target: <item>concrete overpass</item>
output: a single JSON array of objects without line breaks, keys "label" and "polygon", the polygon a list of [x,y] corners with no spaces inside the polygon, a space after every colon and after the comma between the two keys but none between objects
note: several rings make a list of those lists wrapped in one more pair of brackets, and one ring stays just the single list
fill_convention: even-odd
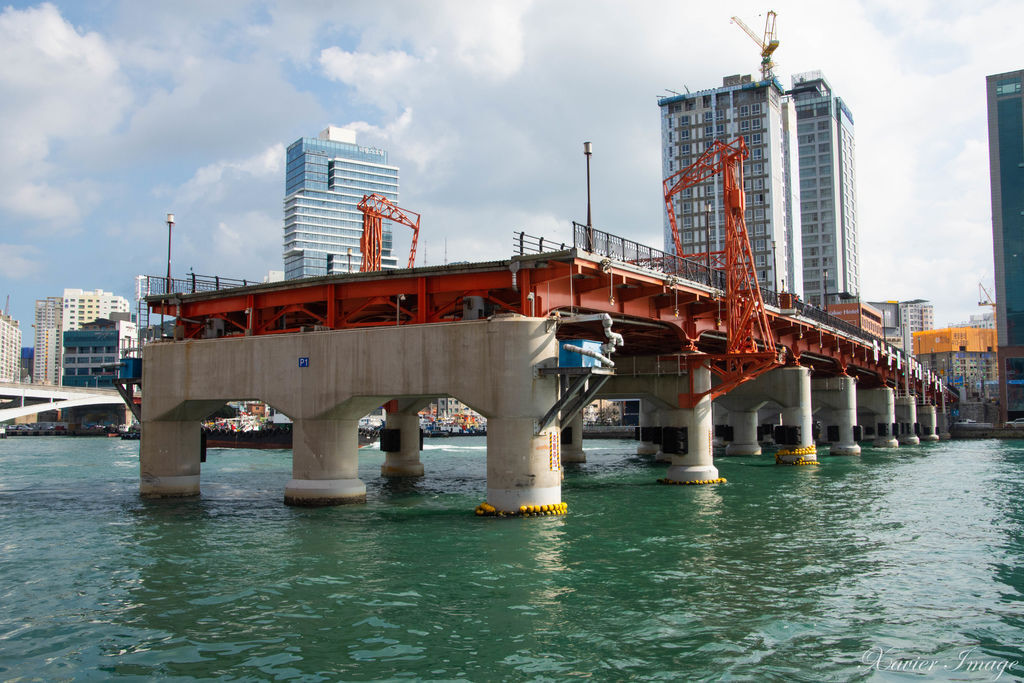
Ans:
[{"label": "concrete overpass", "polygon": [[0,423],[46,411],[89,406],[124,405],[124,401],[115,389],[65,387],[16,383],[0,383],[0,405],[14,403],[13,407],[0,408]]}]

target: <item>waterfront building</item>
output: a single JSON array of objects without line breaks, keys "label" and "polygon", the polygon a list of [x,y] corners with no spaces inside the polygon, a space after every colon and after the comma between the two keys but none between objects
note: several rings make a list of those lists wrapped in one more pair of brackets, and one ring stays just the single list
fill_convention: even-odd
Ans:
[{"label": "waterfront building", "polygon": [[[388,165],[386,150],[357,145],[355,131],[329,126],[315,138],[302,137],[287,148],[284,209],[284,263],[286,280],[360,270],[362,260],[360,245],[363,215],[356,207],[366,194],[376,193],[398,203],[398,167]],[[382,262],[384,268],[397,268],[397,259],[392,255],[393,237],[390,222],[383,223]]]},{"label": "waterfront building", "polygon": [[949,384],[961,390],[961,400],[978,401],[995,398],[993,389],[998,378],[998,371],[996,347],[996,331],[991,329],[968,327],[954,327],[935,330],[918,331],[913,333],[913,352],[924,368],[931,370]]},{"label": "waterfront building", "polygon": [[853,116],[847,104],[835,92],[819,70],[793,75],[793,86],[789,93],[796,110],[797,146],[799,157],[799,186],[804,298],[809,302],[823,308],[825,304],[858,296],[860,290],[854,131]]},{"label": "waterfront building", "polygon": [[113,387],[123,350],[124,351],[134,347],[138,329],[128,313],[114,314],[116,319],[101,318],[82,324],[79,329],[64,332],[62,342],[64,353],[64,369],[61,384],[65,386],[90,387]]},{"label": "waterfront building", "polygon": [[[758,281],[779,291],[788,291],[799,295],[803,294],[799,208],[796,185],[796,117],[792,102],[776,78],[754,81],[750,75],[725,76],[722,87],[658,99],[661,115],[663,177],[667,177],[695,162],[715,139],[729,142],[742,135],[750,154],[744,165],[744,186],[747,206],[745,220],[751,244]],[[674,197],[674,209],[684,253],[703,253],[709,243],[712,251],[724,250],[724,218],[722,214],[721,177],[717,175],[703,183],[685,189]],[[664,217],[664,242],[666,252],[676,252],[667,213]]]},{"label": "waterfront building", "polygon": [[1024,270],[1021,266],[1019,255],[1024,252],[1024,94],[1022,90],[1024,69],[988,76],[986,81],[991,188],[991,203],[998,334],[998,360],[1001,416],[1004,420],[1024,417]]},{"label": "waterfront building", "polygon": [[854,325],[866,332],[878,338],[884,338],[883,313],[870,304],[854,300],[837,303],[830,303],[826,309],[829,314]]},{"label": "waterfront building", "polygon": [[63,295],[36,301],[34,340],[34,363],[33,382],[39,384],[60,385],[63,372],[63,333],[79,329],[83,325],[99,318],[109,318],[116,313],[129,314],[129,301],[123,297],[99,289],[88,291],[80,289],[68,288],[63,291]]},{"label": "waterfront building", "polygon": [[21,378],[20,363],[22,336],[18,321],[3,313],[0,313],[0,382],[19,382]]},{"label": "waterfront building", "polygon": [[34,347],[22,347],[21,352],[20,367],[20,375],[22,383],[32,383],[32,374],[34,370]]}]

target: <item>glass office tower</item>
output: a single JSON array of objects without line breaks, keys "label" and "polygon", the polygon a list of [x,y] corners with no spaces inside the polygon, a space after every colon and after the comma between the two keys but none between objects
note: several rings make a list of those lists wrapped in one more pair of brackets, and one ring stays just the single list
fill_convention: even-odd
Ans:
[{"label": "glass office tower", "polygon": [[[286,279],[320,276],[359,270],[362,260],[360,249],[362,230],[362,214],[356,206],[367,194],[376,193],[398,203],[398,168],[387,164],[386,150],[356,145],[356,132],[331,126],[314,138],[303,137],[291,144],[287,151],[284,209],[284,262]],[[390,222],[383,224],[382,264],[384,268],[397,268],[397,260],[392,254],[392,234]]]},{"label": "glass office tower", "polygon": [[997,310],[996,320],[997,326],[1000,397],[1000,412],[1004,419],[1024,418],[1024,95],[1022,89],[1024,70],[987,76],[987,94],[994,260]]}]

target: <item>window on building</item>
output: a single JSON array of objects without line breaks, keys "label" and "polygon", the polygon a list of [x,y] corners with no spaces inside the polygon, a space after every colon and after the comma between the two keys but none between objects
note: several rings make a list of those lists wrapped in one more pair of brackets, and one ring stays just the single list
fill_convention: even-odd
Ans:
[{"label": "window on building", "polygon": [[750,112],[749,106],[745,105],[742,105],[739,109],[740,116],[748,116]]},{"label": "window on building", "polygon": [[761,113],[761,104],[759,103],[755,103],[751,105],[751,114],[753,115],[757,115]]},{"label": "window on building", "polygon": [[740,123],[740,130],[743,131],[748,131],[750,128],[750,121],[748,120],[742,120]]},{"label": "window on building", "polygon": [[710,111],[705,111],[703,115],[703,121],[706,122],[712,122],[714,117],[714,112]]}]

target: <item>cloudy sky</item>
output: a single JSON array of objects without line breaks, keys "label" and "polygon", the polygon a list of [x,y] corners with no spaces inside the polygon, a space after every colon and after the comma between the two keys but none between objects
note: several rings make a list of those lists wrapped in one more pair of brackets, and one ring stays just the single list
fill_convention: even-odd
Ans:
[{"label": "cloudy sky", "polygon": [[[176,213],[172,270],[259,280],[282,265],[284,154],[286,144],[332,124],[356,129],[361,143],[386,148],[401,174],[401,205],[423,214],[419,263],[508,258],[514,231],[565,240],[572,220],[586,220],[584,140],[592,141],[593,216],[597,228],[661,247],[659,95],[719,86],[723,75],[758,72],[759,50],[728,18],[735,14],[760,31],[767,5],[747,2],[712,3],[683,0],[350,1],[194,0],[161,1],[69,0],[43,4],[16,2],[0,9],[0,304],[7,298],[30,346],[34,301],[73,288],[108,290],[131,298],[136,274],[162,274],[166,268],[166,212]],[[777,73],[788,87],[790,74],[821,69],[855,116],[863,295],[865,299],[931,299],[939,326],[976,314],[979,281],[992,291],[993,268],[984,76],[1024,67],[1020,48],[1024,6],[1019,0],[959,2],[871,0],[832,3],[779,1]],[[398,253],[408,249],[408,237],[400,233]]]}]

